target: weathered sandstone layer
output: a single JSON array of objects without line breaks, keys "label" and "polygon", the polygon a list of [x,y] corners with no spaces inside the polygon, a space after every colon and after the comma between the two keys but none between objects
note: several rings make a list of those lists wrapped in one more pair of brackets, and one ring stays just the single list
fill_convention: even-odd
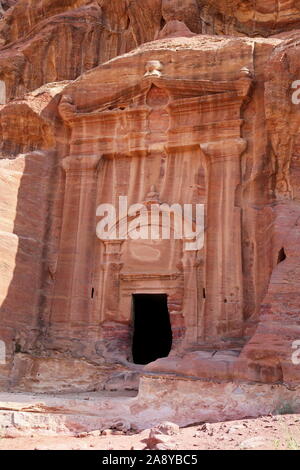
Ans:
[{"label": "weathered sandstone layer", "polygon": [[[252,383],[251,398],[259,383],[271,394],[276,383],[276,401],[291,399],[290,387],[294,387],[296,407],[300,377],[296,342],[300,340],[300,247],[299,230],[300,207],[299,167],[300,152],[300,105],[293,98],[300,75],[300,7],[296,1],[147,0],[143,1],[21,0],[2,3],[0,30],[0,276],[0,339],[6,350],[5,360],[0,363],[0,383],[3,390],[48,392],[52,391],[137,390],[139,378],[147,384],[167,375],[175,380],[174,404],[183,390],[181,381],[176,390],[176,376],[186,381],[209,380],[223,384]],[[127,195],[129,204],[143,204],[148,215],[156,204],[203,204],[205,209],[204,244],[196,249],[185,249],[192,239],[136,240],[117,237],[112,241],[96,235],[98,205],[118,203],[119,197]],[[166,302],[172,346],[168,355],[142,364],[134,360],[135,338],[134,307],[143,294],[149,303],[157,295]],[[156,326],[149,324],[149,348],[164,339],[158,317]],[[266,397],[261,405],[251,404],[253,416],[266,409]],[[212,416],[234,417],[232,412],[212,411]],[[136,407],[143,406],[142,385]],[[115,229],[125,222],[119,216]],[[190,421],[184,412],[183,424]],[[221,385],[216,397],[223,394]]]}]

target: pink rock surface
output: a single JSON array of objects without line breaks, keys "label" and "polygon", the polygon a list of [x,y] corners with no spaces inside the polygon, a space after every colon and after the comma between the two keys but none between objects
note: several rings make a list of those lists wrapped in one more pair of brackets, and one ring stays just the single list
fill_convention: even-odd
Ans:
[{"label": "pink rock surface", "polygon": [[[3,389],[40,392],[108,390],[137,387],[139,374],[146,373],[151,384],[166,374],[178,379],[215,380],[221,383],[262,383],[269,394],[274,384],[299,385],[300,365],[293,361],[296,342],[300,340],[299,319],[300,300],[299,191],[300,105],[292,104],[293,82],[299,80],[300,10],[296,1],[239,2],[154,0],[125,2],[73,0],[37,2],[22,0],[2,3],[0,62],[0,148],[0,339],[6,346],[6,361],[0,364],[0,384]],[[102,203],[116,204],[119,196],[127,195],[129,204],[143,203],[149,213],[154,203],[205,204],[205,229],[204,248],[188,252],[181,240],[125,240],[106,241],[96,236],[96,208]],[[173,344],[169,355],[143,367],[132,362],[132,294],[166,294]],[[173,404],[175,408],[184,394],[181,390]],[[215,416],[227,413],[222,407]]]}]

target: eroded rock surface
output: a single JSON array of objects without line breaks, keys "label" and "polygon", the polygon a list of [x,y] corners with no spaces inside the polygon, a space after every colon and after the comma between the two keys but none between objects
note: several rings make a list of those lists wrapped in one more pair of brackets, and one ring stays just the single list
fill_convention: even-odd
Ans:
[{"label": "eroded rock surface", "polygon": [[[201,0],[93,1],[84,0],[50,1],[1,1],[0,48],[0,120],[1,151],[0,168],[0,339],[6,345],[6,359],[0,363],[0,382],[3,389],[41,391],[135,390],[143,373],[151,383],[166,374],[182,378],[218,380],[222,383],[248,382],[297,385],[300,379],[300,366],[293,359],[300,335],[299,324],[300,295],[299,192],[300,105],[293,100],[299,78],[300,8],[297,1],[233,1]],[[112,243],[96,236],[96,208],[102,203],[117,203],[119,196],[128,195],[129,204],[143,203],[149,212],[154,204],[205,204],[205,246],[186,251],[181,240],[116,240]],[[140,366],[132,362],[133,329],[132,294],[166,294],[172,340],[170,355]]]}]

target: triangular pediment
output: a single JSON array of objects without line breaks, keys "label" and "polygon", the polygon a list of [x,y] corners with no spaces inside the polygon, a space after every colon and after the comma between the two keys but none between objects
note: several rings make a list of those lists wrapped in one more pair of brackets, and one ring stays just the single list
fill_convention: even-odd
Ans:
[{"label": "triangular pediment", "polygon": [[[156,41],[152,50],[144,50],[142,47],[133,52],[112,60],[82,75],[71,85],[65,89],[64,94],[71,96],[79,113],[87,113],[98,112],[114,106],[127,106],[141,95],[145,95],[152,85],[165,88],[173,99],[228,93],[235,93],[240,96],[247,95],[251,82],[252,56],[250,46],[244,43],[240,52],[240,65],[235,70],[225,74],[217,63],[224,60],[218,56],[215,69],[211,68],[211,73],[208,73],[202,63],[205,57],[205,52],[203,48],[203,41],[199,44],[194,42],[195,38],[185,39],[190,42],[193,47],[186,49],[176,49],[171,40],[169,48],[159,49],[160,41]],[[227,43],[224,39],[224,47],[227,48]]]}]

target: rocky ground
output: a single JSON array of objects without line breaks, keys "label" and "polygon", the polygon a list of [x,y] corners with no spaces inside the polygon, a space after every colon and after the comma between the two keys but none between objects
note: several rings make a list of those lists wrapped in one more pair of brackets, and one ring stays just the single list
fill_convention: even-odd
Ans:
[{"label": "rocky ground", "polygon": [[36,436],[9,438],[0,438],[0,450],[124,450],[141,450],[145,448],[179,450],[300,450],[300,414],[287,415],[267,416],[255,419],[248,419],[210,424],[204,423],[180,429],[175,424],[169,423],[137,433],[132,430],[125,432],[117,430],[95,431],[91,433],[83,433],[75,437],[65,437],[61,436],[53,437]]}]

